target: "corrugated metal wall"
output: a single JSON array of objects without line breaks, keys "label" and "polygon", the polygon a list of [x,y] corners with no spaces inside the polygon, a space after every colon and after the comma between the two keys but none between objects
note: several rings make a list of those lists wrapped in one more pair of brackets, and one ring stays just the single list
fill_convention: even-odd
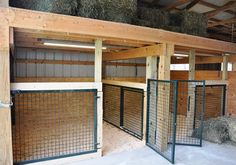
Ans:
[{"label": "corrugated metal wall", "polygon": [[[14,77],[94,77],[94,65],[79,65],[57,64],[47,64],[41,63],[43,64],[37,63],[38,64],[30,63],[22,63],[14,62]],[[77,61],[89,61],[94,62],[94,54],[90,54],[82,53],[67,51],[54,50],[44,49],[20,48],[16,48],[15,56],[15,61],[22,59],[27,60],[27,59],[34,60],[54,60]],[[146,71],[145,67],[137,66],[120,66],[108,65],[106,68],[106,77],[144,77]],[[145,63],[145,59],[136,59],[132,60],[121,60],[115,62],[132,63]]]},{"label": "corrugated metal wall", "polygon": [[[136,66],[107,66],[106,69],[106,76],[109,77],[145,77],[146,71],[146,67]],[[128,63],[141,64],[145,64],[145,59],[141,58],[143,59],[138,59],[122,60],[117,61],[115,62]]]},{"label": "corrugated metal wall", "polygon": [[[19,63],[15,63],[15,77],[93,77],[94,73],[94,66],[84,65],[78,65],[56,64],[31,64]],[[15,58],[18,59],[28,59],[49,60],[59,60],[80,61],[94,61],[94,55],[89,54],[85,54],[73,52],[65,51],[52,50],[40,49],[18,48],[16,50]]]}]

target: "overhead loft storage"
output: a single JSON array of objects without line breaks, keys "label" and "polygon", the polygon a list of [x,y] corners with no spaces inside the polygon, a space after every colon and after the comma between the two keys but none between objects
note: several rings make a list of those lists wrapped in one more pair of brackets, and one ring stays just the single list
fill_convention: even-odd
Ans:
[{"label": "overhead loft storage", "polygon": [[[207,119],[225,114],[234,114],[234,72],[227,72],[227,66],[229,62],[235,62],[236,46],[232,43],[157,29],[71,16],[14,8],[10,7],[6,8],[0,7],[0,14],[0,53],[0,74],[2,78],[0,82],[0,129],[2,136],[0,143],[2,149],[0,153],[1,159],[0,164],[10,165],[36,162],[49,163],[48,161],[63,162],[99,157],[113,152],[128,151],[146,144],[163,156],[169,152],[171,145],[171,154],[166,158],[173,163],[175,159],[175,145],[180,144],[201,146],[201,135],[192,136],[196,130],[201,132],[204,112]],[[195,64],[211,64],[214,63],[223,63],[223,71],[204,71],[195,69]],[[185,64],[189,63],[189,71],[170,71],[171,64]],[[217,103],[220,107],[214,112],[212,106]],[[151,89],[150,82],[158,82]],[[212,94],[217,101],[207,101],[213,99]],[[225,100],[225,94],[228,98],[228,104]],[[216,85],[224,88],[216,89]],[[168,84],[163,86],[161,82]],[[170,84],[179,85],[174,87]],[[225,89],[231,89],[226,92]],[[198,109],[199,105],[203,107]]]}]

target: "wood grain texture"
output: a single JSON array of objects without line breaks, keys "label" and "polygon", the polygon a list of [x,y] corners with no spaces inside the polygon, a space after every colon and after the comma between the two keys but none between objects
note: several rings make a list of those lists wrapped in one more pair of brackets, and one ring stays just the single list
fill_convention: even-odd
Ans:
[{"label": "wood grain texture", "polygon": [[[10,64],[9,66],[10,60],[10,50],[9,43],[10,35],[9,26],[7,25],[2,25],[4,24],[0,25],[0,74],[1,78],[0,83],[0,100],[4,103],[10,103]],[[0,106],[0,157],[0,164],[5,165],[12,165],[12,148],[11,125],[10,108],[2,108]]]},{"label": "wood grain texture", "polygon": [[157,43],[163,43],[167,42],[175,44],[181,46],[189,47],[201,49],[212,50],[217,52],[228,53],[236,53],[236,48],[235,44],[201,37],[199,37],[162,30],[136,26],[125,24],[117,23],[77,17],[61,15],[49,13],[34,11],[12,8],[1,8],[0,12],[3,17],[9,21],[9,26],[15,27],[29,29],[41,30],[75,34],[77,34],[95,37],[95,38],[100,37],[105,39],[110,38],[119,39],[127,42],[132,41],[139,41]]}]

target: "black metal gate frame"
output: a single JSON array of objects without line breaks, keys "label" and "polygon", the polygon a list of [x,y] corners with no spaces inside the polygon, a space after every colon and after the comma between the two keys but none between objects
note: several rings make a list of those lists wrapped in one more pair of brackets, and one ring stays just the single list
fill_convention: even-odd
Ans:
[{"label": "black metal gate frame", "polygon": [[[97,138],[97,98],[98,100],[97,91],[98,93],[97,89],[82,89],[78,90],[34,90],[30,91],[30,90],[25,91],[19,90],[11,90],[11,95],[25,93],[46,93],[44,92],[51,93],[55,93],[72,92],[93,92],[94,94],[94,149],[90,151],[86,151],[78,153],[64,155],[56,156],[45,158],[38,159],[34,160],[28,160],[20,162],[14,162],[14,165],[21,165],[26,164],[39,162],[43,161],[47,161],[56,159],[65,158],[76,156],[93,153],[96,153],[98,149],[97,146],[98,145]],[[15,115],[14,114],[14,109],[12,110],[11,116]],[[14,102],[14,97],[12,97],[12,98]],[[14,108],[14,105],[13,103],[13,107],[11,108]]]},{"label": "black metal gate frame", "polygon": [[[202,146],[202,136],[203,126],[204,112],[205,102],[203,101],[202,107],[201,124],[200,128],[201,130],[200,141],[200,145],[196,145],[182,144],[176,144],[176,133],[177,119],[178,101],[178,82],[202,82],[203,84],[204,89],[203,96],[203,100],[205,100],[205,80],[164,80],[148,79],[147,94],[147,111],[146,132],[146,145],[153,149],[156,152],[162,156],[173,164],[175,163],[175,145],[179,145],[196,146]],[[158,82],[169,83],[169,84],[173,83],[174,85],[174,111],[172,127],[173,127],[173,132],[172,130],[173,135],[172,142],[169,142],[173,144],[171,149],[172,153],[171,158],[165,157],[167,156],[155,149],[155,147],[150,144],[149,143],[148,134],[149,136],[149,127],[148,120],[149,122],[150,104],[150,85],[151,81]],[[158,89],[156,89],[157,94],[156,97],[158,97]]]},{"label": "black metal gate frame", "polygon": [[[176,119],[177,109],[177,102],[178,90],[175,90],[174,93],[174,110],[173,121],[172,125],[173,129],[172,134],[173,132],[172,144],[173,144],[171,149],[172,153],[171,158],[166,157],[164,154],[156,150],[153,146],[149,144],[149,138],[148,140],[149,132],[149,127],[148,120],[149,122],[150,102],[150,83],[151,81],[169,83],[169,84],[174,83],[175,89],[178,88],[178,83],[176,83],[176,81],[161,80],[149,79],[148,79],[147,96],[147,114],[146,135],[146,145],[153,149],[156,152],[172,163],[174,164],[175,159],[175,151],[176,133],[176,123],[177,117]],[[157,93],[156,97],[158,97],[158,91],[157,89]]]},{"label": "black metal gate frame", "polygon": [[[105,119],[103,119],[103,120],[112,125],[124,131],[137,138],[141,140],[143,139],[143,117],[144,109],[143,111],[144,107],[144,90],[139,88],[134,88],[122,86],[110,84],[103,84],[105,85],[119,87],[121,89],[120,96],[120,124],[118,127],[117,125],[110,122]],[[124,122],[123,124],[124,120],[123,121],[124,117],[124,91],[126,90],[135,92],[143,94],[142,95],[142,99],[141,116],[141,134],[139,135],[136,133],[131,131],[127,128],[124,127]]]}]

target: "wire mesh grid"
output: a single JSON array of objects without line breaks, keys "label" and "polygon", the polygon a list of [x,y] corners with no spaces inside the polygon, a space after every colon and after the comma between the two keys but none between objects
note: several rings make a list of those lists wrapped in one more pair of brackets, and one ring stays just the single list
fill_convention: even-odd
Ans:
[{"label": "wire mesh grid", "polygon": [[[226,90],[226,85],[206,85],[205,88],[205,108],[204,119],[205,121],[210,119],[225,115],[225,108]],[[203,86],[197,86],[196,89],[197,93],[201,93],[202,89],[203,91]],[[200,120],[199,117],[201,116],[198,114],[196,114],[195,119],[196,121]],[[200,105],[197,105],[196,108],[201,107]],[[195,111],[198,112],[199,112],[199,110]]]},{"label": "wire mesh grid", "polygon": [[13,148],[13,154],[14,164],[21,164],[57,158],[77,155],[92,152],[96,152],[97,148],[97,117],[96,102],[97,90],[74,90],[72,91],[20,91],[12,91],[12,95],[14,104],[12,108],[12,126]]},{"label": "wire mesh grid", "polygon": [[106,84],[103,85],[104,103],[104,120],[108,122],[136,137],[140,139],[142,139],[143,135],[143,99],[144,91],[140,89],[130,88],[125,87]]},{"label": "wire mesh grid", "polygon": [[[177,114],[176,119],[177,117],[176,138],[176,144],[182,145],[186,145],[201,146],[202,144],[202,140],[201,136],[195,136],[195,130],[198,129],[202,129],[203,125],[204,106],[205,92],[205,82],[203,81],[188,81],[180,80],[176,83],[178,83],[178,88],[175,90],[178,90],[177,110]],[[196,90],[198,86],[202,86],[201,90]]]},{"label": "wire mesh grid", "polygon": [[148,94],[147,127],[147,140],[146,138],[147,145],[153,149],[174,164],[175,146],[175,123],[176,117],[175,113],[176,111],[177,95],[177,91],[175,90],[176,86],[176,82],[172,81],[150,80],[148,82]]}]

